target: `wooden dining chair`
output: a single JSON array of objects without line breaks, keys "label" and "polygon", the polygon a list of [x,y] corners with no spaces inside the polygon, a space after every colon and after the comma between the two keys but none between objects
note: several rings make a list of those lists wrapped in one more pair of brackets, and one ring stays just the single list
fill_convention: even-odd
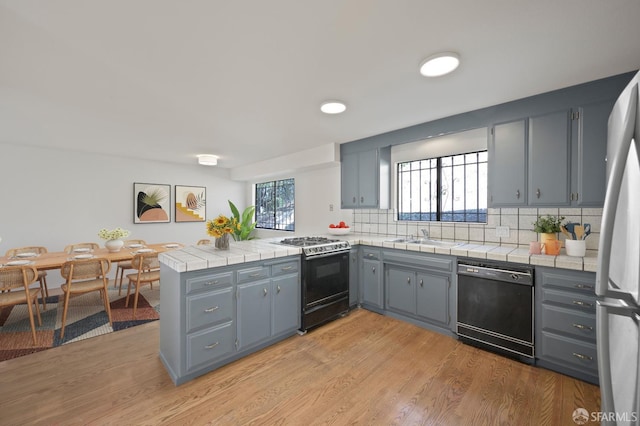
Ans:
[{"label": "wooden dining chair", "polygon": [[29,286],[36,281],[39,272],[32,266],[5,266],[0,269],[0,308],[26,303],[32,334],[34,345],[37,345],[36,331],[34,321],[32,303],[35,308],[38,320],[38,326],[42,325],[40,313],[38,306],[37,301],[41,288],[33,288]]},{"label": "wooden dining chair", "polygon": [[[38,246],[28,246],[30,247],[25,247],[10,249],[4,254],[8,257],[23,257],[18,255],[36,254],[36,256],[40,254],[47,253],[48,251],[46,247]],[[46,279],[47,275],[47,272],[43,270],[39,270],[37,280],[39,281],[41,290],[43,296],[42,299],[43,310],[46,310],[46,302],[45,297],[49,297],[48,287]],[[28,259],[26,256],[24,260]]]},{"label": "wooden dining chair", "polygon": [[126,275],[129,280],[127,291],[127,296],[125,302],[125,307],[128,307],[130,292],[133,285],[135,288],[135,292],[133,306],[133,318],[135,319],[139,295],[140,286],[147,284],[152,285],[152,283],[160,280],[160,266],[157,252],[151,253],[141,253],[134,256],[131,262],[132,268],[137,270],[138,272]]},{"label": "wooden dining chair", "polygon": [[[121,261],[117,263],[117,267],[115,279],[114,284],[114,288],[118,287],[119,291],[118,295],[120,296],[121,294],[123,278],[124,278],[124,271],[127,270],[133,269],[131,265],[131,260],[127,260],[125,261]],[[127,240],[123,243],[125,248],[129,247],[129,249],[131,245],[146,245],[145,240],[137,239]],[[117,284],[119,279],[119,285]]]},{"label": "wooden dining chair", "polygon": [[212,244],[212,241],[209,239],[200,239],[197,243],[197,245],[208,245]]},{"label": "wooden dining chair", "polygon": [[109,272],[111,264],[109,260],[104,258],[93,258],[89,259],[75,260],[65,262],[61,268],[61,273],[66,282],[61,285],[61,289],[64,293],[64,304],[60,340],[64,337],[65,326],[69,303],[70,296],[73,295],[83,294],[96,291],[100,293],[103,300],[110,324],[112,325],[112,320],[108,294],[108,280],[107,273]]},{"label": "wooden dining chair", "polygon": [[99,249],[101,247],[96,243],[75,243],[77,244],[72,244],[68,245],[64,248],[64,252],[68,254],[70,254],[77,250],[77,249],[84,250],[84,249],[95,250]]}]

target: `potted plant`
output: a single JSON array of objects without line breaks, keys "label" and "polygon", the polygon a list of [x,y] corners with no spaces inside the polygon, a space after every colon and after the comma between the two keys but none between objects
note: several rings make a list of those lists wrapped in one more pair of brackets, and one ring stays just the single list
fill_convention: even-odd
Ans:
[{"label": "potted plant", "polygon": [[229,199],[228,202],[232,213],[232,217],[234,224],[232,235],[235,241],[250,240],[254,238],[251,234],[257,224],[253,221],[255,212],[255,206],[249,206],[241,214],[236,206]]},{"label": "potted plant", "polygon": [[561,231],[561,227],[562,221],[566,218],[563,216],[557,216],[547,215],[545,216],[538,216],[537,220],[533,224],[533,231],[540,234],[540,240],[543,244],[549,241],[557,240],[557,233]]}]

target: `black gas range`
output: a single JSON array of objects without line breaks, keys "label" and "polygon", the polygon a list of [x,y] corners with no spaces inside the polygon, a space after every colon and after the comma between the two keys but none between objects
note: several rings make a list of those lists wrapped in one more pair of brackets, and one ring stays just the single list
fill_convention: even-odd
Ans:
[{"label": "black gas range", "polygon": [[303,252],[301,270],[302,294],[301,332],[305,332],[333,320],[345,315],[349,309],[349,260],[350,244],[346,241],[321,237],[296,237],[281,240],[279,244],[301,247]]}]

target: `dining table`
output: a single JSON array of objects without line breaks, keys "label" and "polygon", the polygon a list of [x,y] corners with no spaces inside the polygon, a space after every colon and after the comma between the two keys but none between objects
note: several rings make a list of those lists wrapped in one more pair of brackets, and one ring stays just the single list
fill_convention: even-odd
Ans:
[{"label": "dining table", "polygon": [[80,250],[76,252],[68,253],[63,251],[57,252],[50,252],[29,256],[19,255],[12,257],[4,256],[0,257],[0,266],[27,265],[33,266],[38,270],[51,270],[60,269],[65,262],[72,260],[87,258],[105,258],[114,263],[131,260],[137,254],[151,251],[159,253],[177,249],[184,247],[184,244],[172,242],[162,243],[129,246],[125,246],[117,252],[110,252],[105,248],[101,248],[88,251]]}]

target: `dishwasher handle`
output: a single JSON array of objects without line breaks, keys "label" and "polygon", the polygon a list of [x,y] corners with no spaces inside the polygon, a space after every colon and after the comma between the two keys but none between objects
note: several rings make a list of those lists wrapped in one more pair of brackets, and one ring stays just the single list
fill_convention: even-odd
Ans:
[{"label": "dishwasher handle", "polygon": [[499,268],[495,268],[486,266],[481,266],[459,263],[457,271],[458,275],[474,277],[490,280],[507,282],[525,285],[533,286],[533,272],[517,271]]}]

